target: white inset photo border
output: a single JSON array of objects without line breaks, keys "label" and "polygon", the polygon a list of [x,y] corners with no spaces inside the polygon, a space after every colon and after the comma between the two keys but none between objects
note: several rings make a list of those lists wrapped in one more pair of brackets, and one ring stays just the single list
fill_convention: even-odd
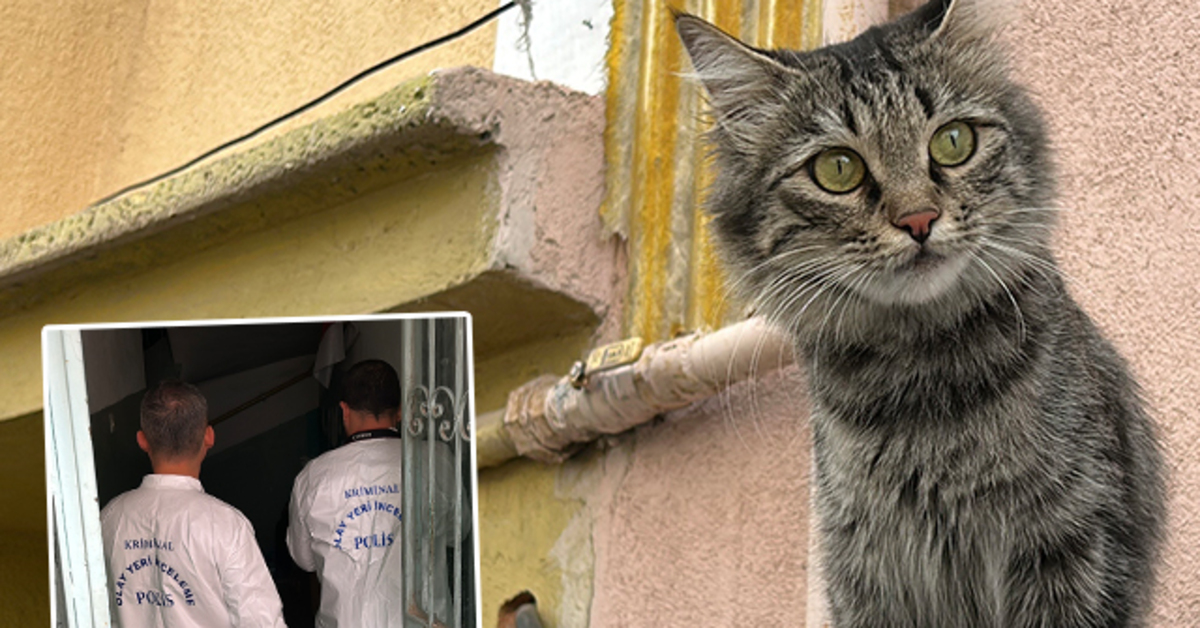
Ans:
[{"label": "white inset photo border", "polygon": [[[138,487],[152,465],[137,443],[141,398],[162,380],[179,380],[195,385],[205,397],[214,438],[198,478],[206,493],[236,507],[253,525],[256,540],[281,599],[287,626],[312,626],[321,600],[316,576],[298,567],[288,552],[289,501],[295,477],[310,460],[349,442],[339,405],[341,380],[350,366],[367,359],[384,360],[396,370],[401,382],[401,408],[397,427],[403,444],[402,466],[402,550],[403,626],[481,627],[473,360],[471,316],[465,312],[182,321],[46,326],[42,332],[48,531],[52,626],[112,626],[116,615],[114,573],[108,566],[99,512],[116,496]],[[185,599],[178,579],[162,578],[163,591],[155,599]]]}]

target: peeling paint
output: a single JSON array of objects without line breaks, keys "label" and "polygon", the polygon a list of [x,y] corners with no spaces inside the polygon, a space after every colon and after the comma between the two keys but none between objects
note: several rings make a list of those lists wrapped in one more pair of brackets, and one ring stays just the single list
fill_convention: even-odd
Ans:
[{"label": "peeling paint", "polygon": [[631,276],[623,327],[626,336],[640,336],[652,343],[688,330],[720,327],[740,315],[727,303],[723,274],[708,238],[708,217],[700,210],[711,174],[707,172],[706,146],[699,136],[707,129],[701,86],[680,79],[690,69],[672,23],[671,7],[697,14],[758,46],[805,48],[820,42],[821,1],[784,2],[780,0],[674,0],[668,3],[633,0],[617,4],[609,54],[608,123],[605,140],[608,159],[608,190],[602,212],[607,228],[630,238]]}]

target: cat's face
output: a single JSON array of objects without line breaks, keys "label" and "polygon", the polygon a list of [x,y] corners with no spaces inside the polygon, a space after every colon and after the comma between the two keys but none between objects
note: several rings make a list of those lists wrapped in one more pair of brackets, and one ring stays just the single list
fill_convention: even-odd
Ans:
[{"label": "cat's face", "polygon": [[871,30],[851,42],[806,53],[753,50],[696,18],[680,15],[676,25],[709,96],[716,123],[713,134],[719,171],[710,202],[719,243],[733,271],[732,282],[772,316],[795,318],[806,305],[838,298],[903,308],[976,297],[1001,290],[1025,268],[1043,263],[1053,215],[1048,206],[1050,175],[1040,118],[1021,90],[1005,77],[1004,60],[989,37],[992,19],[981,8],[987,0],[937,0],[901,20]]}]

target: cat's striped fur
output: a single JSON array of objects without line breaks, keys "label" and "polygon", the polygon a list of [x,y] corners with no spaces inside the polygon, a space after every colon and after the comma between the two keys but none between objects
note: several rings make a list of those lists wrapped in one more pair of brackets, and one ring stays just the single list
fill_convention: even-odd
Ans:
[{"label": "cat's striped fur", "polygon": [[[1142,625],[1147,612],[1163,515],[1162,463],[1152,427],[1126,365],[1068,294],[1051,253],[1053,176],[1040,115],[1023,90],[1008,78],[1003,54],[992,37],[995,3],[984,0],[936,0],[901,19],[867,31],[853,41],[808,52],[760,51],[745,46],[695,17],[678,15],[676,26],[711,101],[718,172],[709,203],[720,248],[740,292],[791,333],[807,368],[812,398],[816,496],[825,574],[835,627],[1085,627]],[[860,154],[867,175],[857,189],[836,195],[821,189],[813,170],[814,157],[835,146]],[[941,167],[930,158],[931,135],[955,119],[971,124],[977,144],[967,162]],[[920,210],[937,213],[922,241],[897,218]]]}]

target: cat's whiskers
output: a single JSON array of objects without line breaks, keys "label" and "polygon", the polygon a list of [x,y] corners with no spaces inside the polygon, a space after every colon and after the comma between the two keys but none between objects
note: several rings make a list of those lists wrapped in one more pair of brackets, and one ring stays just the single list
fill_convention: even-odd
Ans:
[{"label": "cat's whiskers", "polygon": [[773,265],[783,266],[785,271],[791,269],[786,265],[790,257],[799,257],[806,253],[829,248],[823,245],[812,245],[794,249],[790,249],[781,253],[769,256],[757,264],[742,272],[728,287],[729,292],[737,293],[755,280],[760,271],[770,271],[769,267]]},{"label": "cat's whiskers", "polygon": [[826,269],[830,269],[845,263],[834,256],[826,256],[819,259],[810,260],[802,264],[788,268],[777,277],[768,283],[764,292],[764,296],[768,296],[785,287],[786,284],[802,283],[810,281],[805,277],[811,275],[815,277],[823,274]]},{"label": "cat's whiskers", "polygon": [[[852,294],[853,297],[862,300],[861,290],[873,277],[873,273],[865,271],[855,283],[847,287],[847,292]],[[850,308],[852,302],[848,301],[844,307],[835,326],[835,342],[842,343],[841,332],[841,328],[846,313]]]},{"label": "cat's whiskers", "polygon": [[[1050,295],[1039,289],[1031,279],[1024,271],[1029,267],[1024,266],[1017,260],[998,255],[993,252],[990,257],[1005,270],[1015,276],[1020,278],[1022,288],[1037,297],[1036,302],[1046,303],[1055,302],[1062,298],[1062,294],[1058,292],[1057,284],[1050,282],[1050,288],[1056,292]],[[1036,337],[1031,339],[1025,338],[1026,343],[1031,342],[1035,345],[1044,345],[1044,338]],[[1035,270],[1045,278],[1049,278],[1034,266]]]},{"label": "cat's whiskers", "polygon": [[[853,275],[847,277],[842,292],[832,305],[821,323],[821,329],[817,334],[815,346],[819,346],[828,326],[829,318],[838,312],[838,322],[834,323],[834,329],[833,346],[838,346],[841,342],[841,323],[854,300],[859,298],[858,287],[865,281],[871,279],[870,264],[862,263],[857,270],[866,272],[850,279]],[[814,365],[817,365],[817,359],[818,352],[814,357]]]},{"label": "cat's whiskers", "polygon": [[766,266],[772,261],[766,260],[749,269],[743,270],[735,274],[726,275],[725,289],[715,297],[717,301],[715,306],[718,311],[724,311],[735,306],[741,307],[742,314],[752,316],[757,314],[759,305],[756,295],[762,291],[754,289],[754,285],[764,280],[764,274],[770,284],[776,277],[767,272]]},{"label": "cat's whiskers", "polygon": [[[765,296],[773,294],[785,284],[793,282],[801,275],[814,272],[817,274],[800,285],[801,294],[816,281],[821,281],[823,271],[836,269],[840,261],[830,254],[806,260],[800,264],[786,267],[785,272],[772,278],[751,304],[752,308],[759,309],[764,305],[769,305],[763,301]],[[751,422],[761,438],[765,438],[761,431],[759,419],[761,408],[757,392],[757,376],[759,361],[766,342],[765,336],[759,336],[753,352],[749,393]],[[814,246],[795,249],[772,257],[743,274],[739,281],[748,279],[753,270],[819,248]],[[749,447],[738,427],[739,423],[734,415],[731,398],[725,394],[722,404],[723,413],[730,423],[740,442]],[[763,317],[770,323],[776,326],[778,317],[771,317],[769,308]],[[732,362],[727,365],[726,382],[733,380]]]},{"label": "cat's whiskers", "polygon": [[[1045,270],[1056,274],[1068,284],[1072,290],[1077,290],[1087,295],[1089,299],[1103,307],[1104,301],[1096,292],[1055,263],[1037,255],[1015,247],[1024,244],[1036,247],[1037,243],[1027,240],[1009,238],[992,234],[985,237],[989,239],[988,245],[1005,251],[1012,254],[1021,256],[1027,261]],[[994,240],[998,240],[1014,246],[1007,246]]]},{"label": "cat's whiskers", "polygon": [[1005,281],[979,254],[987,253],[989,249],[981,248],[971,253],[971,258],[976,261],[996,280],[1007,295],[1015,310],[1018,321],[1018,345],[1025,344],[1026,328],[1023,314],[1017,300]]},{"label": "cat's whiskers", "polygon": [[[857,291],[860,285],[872,277],[869,263],[863,262],[837,280],[837,284],[842,284],[843,289],[841,293],[831,306],[822,321],[816,337],[813,343],[814,351],[812,352],[813,366],[814,371],[820,368],[820,348],[829,320],[838,309],[840,303],[842,309],[835,327],[833,343],[836,347],[840,342],[840,325],[845,312],[849,307],[854,298],[860,298]],[[842,301],[846,296],[851,296],[853,299]],[[859,276],[851,280],[854,274],[861,272]]]},{"label": "cat's whiskers", "polygon": [[1019,257],[1019,260],[1013,260],[1017,263],[1028,263],[1029,267],[1049,283],[1055,285],[1055,277],[1061,277],[1061,271],[1052,263],[1042,258],[1037,255],[1013,246],[1009,246],[996,241],[1002,237],[991,235],[982,237],[978,241],[980,246],[1000,251],[1008,255]]},{"label": "cat's whiskers", "polygon": [[[751,357],[749,395],[751,420],[760,437],[765,440],[765,437],[760,429],[761,403],[758,392],[758,379],[759,363],[768,338],[764,335],[759,335]],[[777,372],[782,365],[783,353],[780,351],[775,371]],[[791,400],[789,395],[789,405],[792,405]]]},{"label": "cat's whiskers", "polygon": [[[831,275],[841,261],[837,257],[837,251],[828,251],[829,247],[824,245],[815,245],[791,250],[771,257],[754,268],[761,268],[773,264],[784,266],[784,270],[774,274],[764,287],[760,289],[752,307],[760,308],[768,297],[777,293],[787,284],[794,283],[805,274],[813,274],[809,278],[800,282],[795,291],[795,299],[785,300],[784,305],[765,309],[763,313],[765,320],[773,326],[779,326],[782,314],[790,304]],[[749,398],[751,402],[751,413],[757,429],[757,423],[761,409],[757,386],[757,375],[767,336],[759,336],[752,356]],[[785,265],[787,258],[809,253],[815,250],[825,250],[828,254],[806,259],[801,264]],[[783,390],[790,408],[798,404],[786,385]],[[785,356],[781,351],[778,356],[775,372],[780,372]],[[739,279],[746,279],[750,273],[746,273]],[[787,377],[786,373],[780,377]]]},{"label": "cat's whiskers", "polygon": [[[855,278],[854,275],[866,269],[868,265],[864,262],[855,267],[848,273],[836,282],[842,284],[844,288],[838,296],[830,306],[828,311],[822,320],[814,345],[819,347],[830,319],[838,311],[839,305],[844,301],[845,297],[853,292],[853,286],[859,282],[866,273]],[[814,366],[819,356],[819,351],[814,354]],[[837,344],[838,340],[835,334],[834,344]]]},{"label": "cat's whiskers", "polygon": [[[806,247],[806,250],[795,250],[769,257],[749,268],[742,270],[727,285],[727,292],[735,294],[745,294],[753,291],[758,294],[765,292],[765,287],[756,287],[756,284],[762,283],[765,275],[768,287],[779,280],[781,276],[786,274],[790,269],[786,264],[780,264],[781,260],[794,256],[798,257],[809,250],[814,250],[819,247]],[[783,265],[782,271],[771,272],[772,265]],[[803,263],[807,263],[813,260],[807,260]]]},{"label": "cat's whiskers", "polygon": [[998,214],[1003,215],[1025,213],[1050,213],[1055,214],[1064,211],[1069,208],[1062,206],[1052,206],[1035,207],[1031,206],[1021,206],[1010,209],[1004,210]]},{"label": "cat's whiskers", "polygon": [[[761,295],[770,294],[779,289],[782,284],[790,282],[796,279],[794,275],[828,262],[828,256],[820,256],[816,258],[806,259],[803,263],[789,267],[785,266],[788,258],[801,256],[810,252],[827,248],[823,246],[814,245],[790,250],[774,255],[743,271],[727,283],[726,289],[720,297],[720,306],[726,306],[730,300],[728,295],[745,295],[755,284],[763,281],[762,274],[766,274],[768,279],[766,285],[754,291],[758,296],[753,297],[744,307],[749,310],[757,310],[763,306]],[[783,272],[768,273],[759,271],[767,271],[770,265],[785,265]],[[732,363],[727,371],[727,382],[732,380]]]},{"label": "cat's whiskers", "polygon": [[[815,291],[814,297],[818,295],[837,280],[834,276],[844,265],[843,261],[830,256],[811,262],[809,272],[815,273],[806,280],[793,287],[784,299],[767,311],[765,316],[770,323],[790,332],[794,328],[791,323],[785,323],[783,318],[793,305],[811,291]],[[757,396],[751,395],[754,402],[753,409],[756,414],[759,410]],[[754,356],[754,369],[757,369],[758,356]]]},{"label": "cat's whiskers", "polygon": [[805,290],[815,282],[820,282],[829,273],[825,271],[835,269],[845,262],[830,255],[807,261],[803,264],[784,269],[778,276],[774,278],[759,292],[754,301],[754,307],[765,306],[773,310],[782,310],[790,305],[790,298],[786,297],[780,301],[778,305],[772,305],[774,295],[778,292],[789,290]]},{"label": "cat's whiskers", "polygon": [[[826,275],[816,291],[791,319],[789,329],[799,329],[799,323],[803,318],[809,307],[828,289],[839,285],[855,273],[861,271],[868,266],[864,262],[844,270],[835,277],[831,276],[833,274]],[[813,346],[818,346],[824,326],[824,321],[818,330],[818,334]],[[818,369],[818,357],[814,352],[813,359],[813,369]],[[829,313],[827,313],[826,320],[828,319]],[[846,264],[842,263],[843,269]]]},{"label": "cat's whiskers", "polygon": [[[989,231],[1000,229],[1035,229],[1052,233],[1057,229],[1056,220],[1059,213],[1063,212],[1066,208],[1061,206],[1052,205],[1050,206],[1017,206],[994,211],[984,216],[973,214],[979,222],[976,227]],[[1049,220],[1034,218],[1023,220],[1008,220],[1012,218],[1031,215],[1051,215]],[[1004,199],[1000,197],[977,206],[976,210],[987,208]]]},{"label": "cat's whiskers", "polygon": [[837,269],[839,265],[836,260],[827,260],[822,264],[810,270],[811,275],[799,282],[790,281],[785,285],[781,285],[781,294],[777,295],[766,291],[755,298],[756,307],[760,307],[763,315],[770,323],[790,333],[795,331],[789,326],[788,311],[792,305],[806,294],[818,288],[825,283],[827,274],[832,271]]},{"label": "cat's whiskers", "polygon": [[[790,331],[797,329],[793,326],[811,303],[817,297],[832,284],[831,280],[834,273],[845,266],[846,262],[835,258],[827,258],[824,263],[814,268],[815,274],[799,284],[792,287],[785,297],[776,304],[768,316],[775,317],[775,322],[780,323],[785,322],[777,317],[788,314],[794,304],[804,297],[810,290],[816,290],[811,299],[803,306],[799,312],[791,317],[783,328]],[[770,294],[763,294],[763,299],[768,298]]]}]

